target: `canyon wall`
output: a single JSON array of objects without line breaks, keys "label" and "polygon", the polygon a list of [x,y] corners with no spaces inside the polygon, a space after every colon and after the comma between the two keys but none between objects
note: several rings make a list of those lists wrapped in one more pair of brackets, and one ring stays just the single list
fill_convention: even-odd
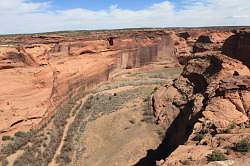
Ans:
[{"label": "canyon wall", "polygon": [[168,34],[162,31],[157,31],[153,32],[135,32],[127,34],[114,34],[114,36],[105,34],[93,36],[66,37],[60,36],[26,36],[16,39],[15,42],[2,42],[0,48],[0,84],[2,88],[0,90],[0,118],[1,122],[0,129],[0,133],[4,133],[13,134],[17,131],[35,128],[45,120],[54,114],[54,110],[61,104],[70,99],[82,97],[99,83],[108,80],[111,72],[115,70],[139,67],[160,60],[166,60],[177,65],[173,43]]},{"label": "canyon wall", "polygon": [[224,45],[222,49],[224,54],[228,55],[228,56],[241,61],[246,65],[249,67],[250,67],[250,54],[249,56],[250,48],[250,44],[249,46],[250,40],[250,33],[242,31],[243,32],[238,32],[238,33],[232,36],[226,40]]}]

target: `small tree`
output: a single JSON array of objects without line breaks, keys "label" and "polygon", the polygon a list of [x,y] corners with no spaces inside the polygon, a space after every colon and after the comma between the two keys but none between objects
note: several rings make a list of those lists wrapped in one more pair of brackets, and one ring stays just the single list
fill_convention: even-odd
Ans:
[{"label": "small tree", "polygon": [[207,157],[209,162],[210,161],[222,161],[226,160],[226,159],[225,155],[221,152],[217,150],[216,150],[211,153],[213,154],[209,154]]},{"label": "small tree", "polygon": [[195,141],[201,141],[204,137],[205,135],[202,133],[197,133],[195,137],[192,139]]},{"label": "small tree", "polygon": [[241,140],[240,142],[236,143],[234,149],[239,152],[249,152],[250,150],[250,145],[249,140],[245,139]]}]

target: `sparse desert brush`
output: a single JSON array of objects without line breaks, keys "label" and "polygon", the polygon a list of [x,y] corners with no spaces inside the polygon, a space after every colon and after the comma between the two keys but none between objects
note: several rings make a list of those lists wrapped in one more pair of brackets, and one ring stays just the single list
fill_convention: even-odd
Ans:
[{"label": "sparse desert brush", "polygon": [[15,133],[15,136],[18,137],[22,137],[23,138],[32,136],[31,135],[31,133],[29,132],[25,132],[19,131]]},{"label": "sparse desert brush", "polygon": [[2,147],[4,148],[1,149],[1,153],[5,155],[9,155],[15,152],[16,150],[14,145],[12,144],[8,144]]},{"label": "sparse desert brush", "polygon": [[213,151],[210,155],[209,153],[208,157],[207,155],[208,161],[222,161],[226,160],[226,158],[224,154],[220,151],[218,150]]},{"label": "sparse desert brush", "polygon": [[180,68],[163,68],[163,69],[151,71],[149,72],[143,72],[135,73],[128,75],[131,77],[136,77],[138,79],[149,78],[153,79],[154,78],[166,79],[169,78],[176,76],[180,74],[182,69]]},{"label": "sparse desert brush", "polygon": [[200,132],[201,133],[196,133],[195,137],[192,139],[195,141],[199,141],[200,142],[205,136],[205,134]]},{"label": "sparse desert brush", "polygon": [[25,152],[24,152],[22,156],[18,157],[14,163],[15,166],[30,165],[35,165],[36,161],[37,163],[36,158],[35,160],[33,153],[34,155],[34,151],[29,147],[28,147]]},{"label": "sparse desert brush", "polygon": [[28,143],[32,135],[31,132],[19,132],[15,133],[15,138],[12,138],[10,139],[14,141],[2,147],[1,152],[2,153],[8,156],[9,155],[13,154],[14,153],[23,146]]},{"label": "sparse desert brush", "polygon": [[58,158],[58,162],[63,165],[66,163],[70,163],[72,161],[71,156],[72,158],[72,154],[71,153],[73,149],[72,145],[72,141],[74,140],[68,140],[70,141],[65,141],[59,156]]},{"label": "sparse desert brush", "polygon": [[235,150],[239,152],[250,152],[250,141],[247,139],[243,139],[241,140],[237,143],[235,144],[234,149]]},{"label": "sparse desert brush", "polygon": [[[74,142],[84,130],[87,123],[87,122],[83,120],[88,117],[88,121],[94,120],[98,118],[100,114],[101,113],[105,114],[110,113],[123,107],[124,103],[125,103],[129,100],[132,100],[138,97],[145,98],[147,98],[151,93],[153,89],[154,88],[144,88],[140,87],[135,89],[130,90],[121,92],[115,94],[98,94],[94,96],[90,96],[85,103],[83,103],[81,108],[80,109],[76,114],[76,116],[73,122],[69,127],[64,143],[59,156],[57,157],[57,161],[60,165],[64,165],[70,162],[71,162],[73,155],[72,153],[79,147],[75,146]],[[143,105],[148,106],[146,101]],[[136,123],[133,121],[129,122],[132,123]],[[150,115],[150,118],[152,118],[152,115]]]},{"label": "sparse desert brush", "polygon": [[[69,127],[66,137],[64,141],[63,147],[57,160],[59,161],[59,165],[66,165],[73,160],[73,153],[77,147],[75,146],[77,137],[84,132],[85,127],[87,123],[84,119],[88,117],[94,119],[98,118],[100,114],[105,114],[110,113],[123,107],[128,100],[132,100],[139,97],[143,99],[147,98],[152,92],[154,88],[141,87],[134,89],[113,94],[98,94],[98,97],[91,96],[88,98],[86,103],[80,104],[76,107],[76,100],[71,100],[59,107],[52,119],[49,123],[54,127],[48,128],[45,126],[35,133],[23,132],[17,132],[15,135],[15,140],[13,145],[9,145],[4,151],[8,154],[12,154],[23,146],[24,152],[21,156],[19,156],[15,163],[21,165],[22,163],[34,165],[38,164],[42,165],[46,165],[52,160],[59,145],[62,140],[64,129],[68,119],[74,110],[75,112],[75,118],[73,122]],[[149,106],[147,101],[144,102],[145,107]],[[28,146],[27,142],[31,142],[28,148],[26,147]],[[134,120],[129,123],[134,123]],[[34,156],[31,159],[30,156]],[[36,154],[35,156],[32,154]]]},{"label": "sparse desert brush", "polygon": [[[64,104],[60,107],[58,109],[50,122],[53,127],[52,129],[48,128],[48,131],[46,127],[47,126],[45,126],[35,134],[19,132],[14,135],[16,135],[15,142],[13,146],[9,146],[6,150],[13,152],[14,151],[27,144],[27,140],[31,142],[30,146],[24,148],[24,153],[20,156],[18,158],[15,162],[15,165],[48,165],[48,163],[52,160],[55,153],[59,145],[63,135],[64,128],[72,110],[75,104],[75,100],[70,100]],[[35,156],[33,155],[36,154]]]},{"label": "sparse desert brush", "polygon": [[101,92],[107,90],[113,89],[121,87],[130,86],[139,86],[139,87],[143,85],[153,85],[157,84],[159,85],[167,83],[165,79],[161,79],[155,78],[157,79],[153,78],[155,79],[151,78],[153,79],[137,80],[123,80],[115,81],[110,84],[104,84],[99,87],[95,90],[96,93]]},{"label": "sparse desert brush", "polygon": [[237,127],[237,124],[233,122],[229,124],[227,128],[223,130],[223,133],[230,133],[230,129],[231,130]]},{"label": "sparse desert brush", "polygon": [[3,136],[2,137],[2,141],[5,141],[14,140],[14,138],[10,136],[5,136],[7,135]]}]

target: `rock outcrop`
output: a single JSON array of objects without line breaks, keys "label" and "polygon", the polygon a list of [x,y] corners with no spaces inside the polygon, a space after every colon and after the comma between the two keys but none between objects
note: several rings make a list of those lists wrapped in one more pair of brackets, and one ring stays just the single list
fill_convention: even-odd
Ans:
[{"label": "rock outcrop", "polygon": [[[248,128],[244,127],[249,125],[250,76],[250,72],[248,66],[249,58],[246,53],[249,47],[249,33],[244,35],[241,33],[228,38],[223,46],[224,54],[217,52],[203,50],[203,54],[195,54],[187,63],[180,77],[176,80],[171,85],[167,85],[156,92],[153,97],[153,103],[154,113],[157,123],[164,125],[167,129],[165,140],[159,148],[163,151],[165,146],[165,152],[162,152],[163,156],[167,157],[165,161],[158,162],[158,165],[182,165],[182,161],[188,160],[194,165],[201,165],[206,164],[208,154],[217,149],[224,150],[230,148],[241,139],[245,138],[249,138]],[[243,128],[241,132],[231,134],[235,139],[229,141],[229,137],[223,135],[224,132],[229,130],[233,124],[235,128]],[[202,36],[197,42],[213,43],[211,38]],[[233,152],[231,152],[226,157],[234,159]],[[198,134],[202,135],[198,142],[196,138]],[[229,146],[228,142],[232,143]]]},{"label": "rock outcrop", "polygon": [[180,64],[185,65],[186,65],[189,60],[197,53],[201,53],[209,51],[221,51],[221,47],[222,47],[226,39],[233,34],[232,32],[225,30],[215,30],[211,29],[207,30],[193,29],[188,29],[190,30],[174,33],[170,33],[171,37],[174,41],[174,43],[176,51],[176,56],[178,59]]},{"label": "rock outcrop", "polygon": [[229,37],[225,42],[225,43],[222,49],[224,54],[235,59],[237,59],[241,61],[246,65],[249,67],[250,67],[250,54],[249,56],[250,48],[250,44],[249,46],[250,40],[250,33],[245,31],[241,31],[234,35]]}]

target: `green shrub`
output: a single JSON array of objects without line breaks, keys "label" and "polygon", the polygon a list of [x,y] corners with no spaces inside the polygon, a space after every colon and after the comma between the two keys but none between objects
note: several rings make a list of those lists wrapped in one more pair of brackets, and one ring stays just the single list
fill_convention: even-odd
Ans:
[{"label": "green shrub", "polygon": [[23,146],[29,141],[30,137],[16,137],[14,140],[13,138],[14,142],[9,144],[8,144],[4,146],[3,147],[1,150],[2,153],[6,155],[10,155],[14,153],[17,150]]},{"label": "green shrub", "polygon": [[3,141],[13,140],[14,139],[10,136],[3,136],[2,138],[2,142]]},{"label": "green shrub", "polygon": [[16,150],[14,145],[12,144],[6,144],[8,145],[4,146],[3,147],[1,150],[1,154],[8,155],[13,154]]},{"label": "green shrub", "polygon": [[17,137],[21,137],[25,138],[26,137],[30,137],[31,136],[30,132],[24,132],[18,131],[20,132],[16,132],[15,135]]},{"label": "green shrub", "polygon": [[195,141],[200,141],[204,138],[205,134],[201,133],[197,133],[195,137],[192,139]]},{"label": "green shrub", "polygon": [[211,153],[213,154],[209,154],[207,157],[209,162],[210,161],[222,161],[226,160],[226,159],[225,155],[221,152],[217,150],[216,150]]},{"label": "green shrub", "polygon": [[232,124],[231,122],[227,128],[223,130],[223,133],[230,133],[230,129],[231,130],[237,127],[237,124],[233,122]]},{"label": "green shrub", "polygon": [[250,152],[250,145],[249,140],[245,139],[241,140],[240,142],[236,143],[234,149],[239,152]]}]

